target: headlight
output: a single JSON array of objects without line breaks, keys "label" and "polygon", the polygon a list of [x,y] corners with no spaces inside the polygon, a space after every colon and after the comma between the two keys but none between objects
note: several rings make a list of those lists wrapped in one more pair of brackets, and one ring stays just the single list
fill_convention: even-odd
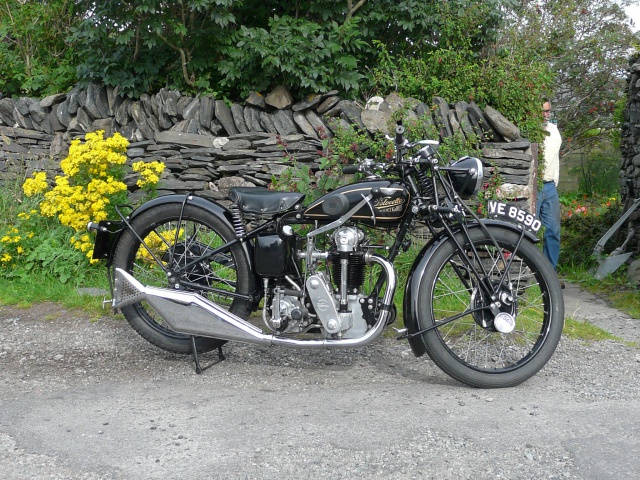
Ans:
[{"label": "headlight", "polygon": [[452,184],[455,190],[462,198],[467,199],[473,197],[479,192],[482,185],[483,177],[483,167],[482,163],[478,158],[466,156],[454,162],[448,167],[441,168],[441,170],[447,171]]}]

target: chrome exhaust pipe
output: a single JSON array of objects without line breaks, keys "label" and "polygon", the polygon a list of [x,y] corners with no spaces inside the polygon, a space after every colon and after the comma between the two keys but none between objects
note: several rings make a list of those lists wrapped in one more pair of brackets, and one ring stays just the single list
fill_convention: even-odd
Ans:
[{"label": "chrome exhaust pipe", "polygon": [[389,316],[396,284],[396,276],[392,265],[384,258],[374,254],[367,254],[364,260],[380,264],[385,270],[387,277],[387,284],[383,298],[383,307],[374,326],[359,338],[337,339],[302,340],[268,334],[243,319],[228,311],[206,298],[196,293],[143,285],[127,272],[119,268],[115,269],[114,295],[113,308],[119,308],[143,301],[147,302],[162,318],[171,329],[178,333],[270,346],[276,345],[310,349],[315,348],[344,348],[364,346],[374,341],[383,331]]}]

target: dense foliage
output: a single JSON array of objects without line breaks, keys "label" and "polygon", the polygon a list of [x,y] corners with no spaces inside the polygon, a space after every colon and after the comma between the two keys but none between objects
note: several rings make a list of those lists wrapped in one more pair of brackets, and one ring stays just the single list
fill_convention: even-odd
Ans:
[{"label": "dense foliage", "polygon": [[470,5],[482,4],[482,25],[465,33],[475,51],[495,39],[501,23],[501,6],[508,0],[493,0],[482,2],[455,0],[448,2],[407,0],[398,2],[362,0],[299,2],[240,0],[193,0],[169,3],[158,0],[126,1],[107,0],[90,4],[90,13],[73,32],[83,60],[79,69],[80,78],[119,86],[124,93],[133,96],[165,86],[183,91],[219,91],[233,98],[253,90],[259,91],[283,83],[297,93],[330,90],[337,87],[344,92],[357,92],[370,83],[368,69],[375,62],[378,52],[375,43],[379,42],[394,55],[413,55],[430,49],[447,39],[447,25],[467,16]]},{"label": "dense foliage", "polygon": [[79,60],[74,51],[74,41],[68,35],[71,28],[79,22],[80,16],[85,12],[72,0],[50,0],[46,2],[11,0],[5,0],[0,3],[0,93],[9,94],[27,94],[33,96],[42,96],[67,90],[76,83],[76,66]]},{"label": "dense foliage", "polygon": [[612,137],[618,128],[614,120],[614,112],[616,105],[625,94],[626,72],[630,52],[640,44],[638,33],[633,33],[623,8],[631,2],[627,0],[616,1],[606,0],[569,0],[561,2],[554,0],[521,1],[508,15],[508,27],[500,41],[496,43],[497,51],[511,52],[515,49],[523,54],[522,62],[544,62],[552,70],[553,80],[548,93],[552,101],[555,116],[564,138],[563,155],[578,149],[582,151]]},{"label": "dense foliage", "polygon": [[566,140],[564,152],[587,149],[616,134],[613,108],[624,93],[624,71],[630,50],[640,42],[631,30],[623,8],[630,0],[517,1],[513,0],[419,0],[320,0],[315,2],[264,0],[185,0],[180,2],[115,0],[49,0],[45,2],[6,0],[0,4],[0,95],[42,96],[67,90],[78,82],[96,82],[118,87],[121,94],[134,97],[166,87],[192,94],[205,93],[240,101],[251,90],[265,92],[279,84],[287,85],[296,97],[338,88],[342,95],[361,98],[393,91],[427,101],[435,94],[453,101],[474,99],[481,107],[489,103],[518,125],[534,141],[539,120],[539,97],[551,96],[561,132]]},{"label": "dense foliage", "polygon": [[534,141],[538,141],[541,118],[540,99],[549,92],[553,78],[549,65],[540,59],[529,58],[527,47],[523,45],[514,45],[512,49],[496,51],[494,42],[479,45],[476,38],[468,33],[482,31],[486,17],[492,15],[485,2],[473,2],[462,12],[457,12],[453,5],[445,2],[440,6],[442,23],[440,30],[443,38],[432,48],[420,50],[409,56],[393,56],[384,44],[378,44],[380,51],[374,72],[375,85],[384,92],[395,88],[401,95],[430,100],[435,95],[448,99],[474,101],[480,105],[491,105],[519,126],[522,132]]},{"label": "dense foliage", "polygon": [[321,0],[312,2],[265,0],[185,0],[180,2],[115,0],[51,0],[44,2],[9,0],[0,3],[0,94],[41,96],[67,90],[79,80],[117,86],[122,94],[133,97],[167,87],[187,93],[208,93],[239,100],[251,90],[264,91],[285,83],[296,96],[339,88],[344,96],[363,97],[396,91],[428,101],[435,94],[453,101],[473,99],[481,106],[489,103],[517,123],[526,134],[539,120],[536,106],[542,92],[553,98],[560,127],[567,140],[567,150],[593,144],[614,130],[612,108],[625,86],[620,83],[630,49],[639,38],[631,32],[622,7],[628,0],[517,1],[513,0],[420,0]]}]

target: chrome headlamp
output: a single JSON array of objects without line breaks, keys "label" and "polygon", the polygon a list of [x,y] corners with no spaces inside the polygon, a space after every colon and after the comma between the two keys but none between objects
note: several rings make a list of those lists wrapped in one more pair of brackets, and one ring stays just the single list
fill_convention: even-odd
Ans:
[{"label": "chrome headlamp", "polygon": [[481,160],[475,157],[465,156],[454,162],[448,167],[441,168],[441,171],[448,171],[449,178],[455,190],[462,198],[467,199],[476,195],[480,190],[482,186],[483,176],[483,166]]}]

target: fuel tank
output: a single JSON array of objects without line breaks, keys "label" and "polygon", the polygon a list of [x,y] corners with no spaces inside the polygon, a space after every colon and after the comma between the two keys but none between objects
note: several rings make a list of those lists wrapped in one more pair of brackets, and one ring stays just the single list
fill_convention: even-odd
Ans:
[{"label": "fuel tank", "polygon": [[410,205],[410,192],[404,185],[393,180],[382,179],[355,183],[341,187],[327,194],[310,204],[304,212],[305,218],[312,220],[325,221],[329,222],[339,218],[354,207],[369,195],[373,195],[373,199],[358,210],[352,218],[373,225],[385,224],[390,225],[397,224],[405,214]]}]

